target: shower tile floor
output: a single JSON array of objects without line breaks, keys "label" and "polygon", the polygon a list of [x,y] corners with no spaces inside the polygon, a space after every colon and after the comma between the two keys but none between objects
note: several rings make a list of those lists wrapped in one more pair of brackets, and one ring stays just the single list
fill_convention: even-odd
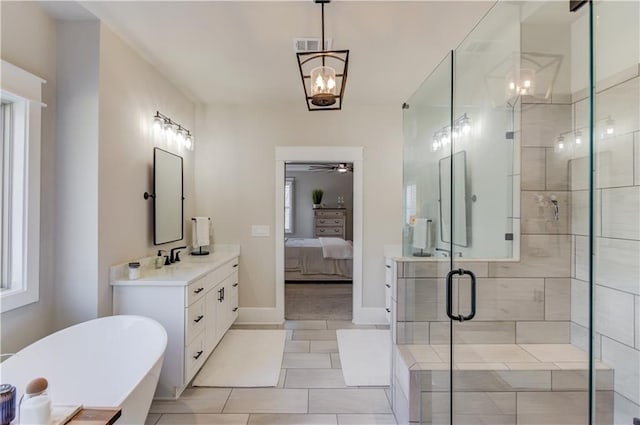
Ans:
[{"label": "shower tile floor", "polygon": [[[166,424],[189,425],[349,425],[396,424],[389,402],[390,393],[388,387],[347,387],[344,382],[338,353],[336,329],[375,329],[377,326],[355,326],[350,321],[334,320],[296,320],[285,322],[284,326],[249,326],[233,325],[237,329],[268,329],[283,328],[288,330],[280,378],[277,388],[187,388],[179,399],[174,401],[154,401],[145,425],[161,425]],[[387,325],[376,328],[388,329]]]}]

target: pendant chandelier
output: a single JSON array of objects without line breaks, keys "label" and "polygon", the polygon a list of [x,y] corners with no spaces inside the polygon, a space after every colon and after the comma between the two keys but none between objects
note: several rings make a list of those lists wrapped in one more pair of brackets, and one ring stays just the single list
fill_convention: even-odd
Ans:
[{"label": "pendant chandelier", "polygon": [[322,50],[313,52],[297,52],[297,58],[307,105],[309,111],[326,110],[341,110],[347,75],[349,50],[325,50],[324,13],[324,5],[331,0],[313,0],[321,5],[322,23]]}]

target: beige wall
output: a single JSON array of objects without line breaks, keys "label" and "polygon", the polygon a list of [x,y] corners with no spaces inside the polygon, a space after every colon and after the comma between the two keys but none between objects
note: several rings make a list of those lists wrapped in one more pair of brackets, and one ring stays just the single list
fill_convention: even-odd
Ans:
[{"label": "beige wall", "polygon": [[[363,307],[384,307],[384,275],[383,244],[400,244],[402,164],[402,112],[400,106],[356,106],[347,104],[341,112],[307,112],[301,98],[301,104],[285,108],[254,107],[203,107],[198,110],[198,135],[196,165],[196,210],[199,215],[211,215],[216,243],[239,243],[242,249],[240,307],[275,307],[275,255],[274,251],[275,199],[275,146],[364,146],[364,160]],[[263,224],[271,226],[271,236],[267,238],[251,237],[251,224]]]},{"label": "beige wall", "polygon": [[1,8],[1,46],[0,51],[2,59],[14,64],[46,80],[42,88],[43,101],[49,106],[42,111],[41,190],[40,200],[41,204],[40,275],[40,293],[38,302],[1,314],[0,353],[14,352],[20,348],[50,333],[53,325],[51,320],[53,300],[53,275],[54,207],[55,203],[54,180],[54,165],[56,137],[55,113],[56,109],[56,23],[33,2],[11,2],[3,1]]},{"label": "beige wall", "polygon": [[[43,101],[49,105],[43,113],[41,207],[40,302],[2,314],[1,352],[14,352],[57,329],[77,322],[112,313],[112,296],[108,281],[109,265],[153,254],[157,250],[152,241],[152,203],[143,200],[142,194],[152,189],[153,141],[149,129],[153,114],[159,110],[195,132],[195,105],[103,24],[55,22],[34,2],[2,2],[2,58],[47,80],[43,88]],[[98,85],[84,85],[82,90],[65,90],[57,97],[57,67],[60,63],[58,40],[76,44],[65,52],[72,52],[79,41],[72,34],[91,33],[94,24],[100,35],[80,43],[87,52],[96,52],[97,58],[92,59],[95,69],[88,65],[77,65],[84,82],[98,80]],[[78,113],[77,107],[86,103],[88,96],[98,99],[97,126],[80,119],[63,121],[64,143],[57,147],[56,127],[63,114],[57,114],[57,99],[62,102],[58,109],[70,116]],[[161,144],[159,146],[185,156],[185,219],[193,215],[194,195],[192,154]],[[96,155],[67,155],[88,142],[86,131],[95,136]],[[59,219],[78,209],[95,217],[62,225]],[[98,246],[77,246],[78,235],[94,232]],[[70,81],[70,75],[60,75],[62,88],[77,88],[79,80]],[[190,222],[186,219],[185,235],[190,235]],[[96,268],[78,266],[90,263],[98,264]],[[75,277],[70,285],[67,276]],[[60,33],[70,37],[58,39]],[[167,247],[182,245],[176,242]],[[66,59],[80,59],[73,55]]]},{"label": "beige wall", "polygon": [[153,246],[152,203],[143,199],[143,192],[153,190],[152,172],[154,139],[151,130],[152,118],[157,110],[195,132],[195,105],[153,67],[136,53],[106,26],[102,24],[100,29],[99,134],[99,239],[98,316],[112,314],[112,291],[109,285],[109,269],[111,265],[154,254],[158,248],[167,249],[190,242],[191,228],[190,217],[194,216],[194,183],[193,153],[162,144],[157,145],[184,157],[184,191],[185,241],[157,247]]}]

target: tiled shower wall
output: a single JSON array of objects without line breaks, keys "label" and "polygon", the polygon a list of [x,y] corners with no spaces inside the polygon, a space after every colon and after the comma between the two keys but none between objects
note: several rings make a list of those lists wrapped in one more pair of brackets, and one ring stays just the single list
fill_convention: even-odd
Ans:
[{"label": "tiled shower wall", "polygon": [[[596,158],[595,239],[595,346],[596,356],[615,370],[615,396],[616,424],[631,423],[631,417],[640,417],[640,161],[640,78],[636,69],[636,77],[615,83],[609,88],[597,90],[595,109],[596,125],[595,137],[597,154]],[[571,342],[583,349],[587,349],[588,305],[588,200],[587,159],[580,151],[573,155],[569,165],[572,203],[572,222]],[[572,106],[576,129],[585,127],[588,116],[588,99],[575,102]],[[607,134],[606,128],[610,124],[614,134]]]},{"label": "tiled shower wall", "polygon": [[[555,136],[571,130],[572,120],[570,99],[560,99],[567,102],[548,104],[522,102],[521,127],[514,140],[504,143],[520,143],[522,149],[514,149],[521,154],[515,158],[514,177],[521,186],[520,197],[521,207],[514,209],[513,219],[521,223],[520,261],[482,262],[464,261],[461,266],[474,271],[478,279],[477,314],[473,321],[463,324],[455,334],[458,343],[568,343],[570,339],[571,242],[569,201],[570,195],[567,173],[567,159],[554,150]],[[445,311],[445,296],[441,278],[448,270],[448,263],[406,261],[400,263],[398,294],[398,344],[442,344],[448,341],[448,321]],[[470,303],[463,282],[457,299],[462,313]],[[551,195],[559,201],[559,215],[557,221],[552,210]]]}]

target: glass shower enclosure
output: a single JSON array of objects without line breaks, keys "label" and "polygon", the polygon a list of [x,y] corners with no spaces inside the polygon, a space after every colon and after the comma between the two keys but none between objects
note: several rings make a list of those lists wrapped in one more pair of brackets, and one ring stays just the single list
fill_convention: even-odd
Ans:
[{"label": "glass shower enclosure", "polygon": [[608,424],[635,425],[640,423],[640,1],[586,1],[571,12],[569,1],[508,1],[496,3],[462,43],[442,60],[405,104],[403,114],[404,148],[403,256],[405,261],[402,309],[398,313],[403,329],[394,340],[419,358],[411,368],[410,407],[406,422],[430,424]]}]

